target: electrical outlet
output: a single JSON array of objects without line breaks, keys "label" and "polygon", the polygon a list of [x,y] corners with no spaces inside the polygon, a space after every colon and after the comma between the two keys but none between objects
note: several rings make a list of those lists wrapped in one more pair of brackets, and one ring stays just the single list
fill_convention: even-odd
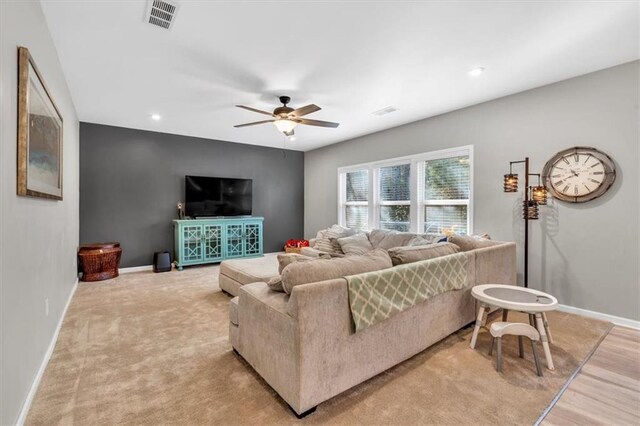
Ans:
[{"label": "electrical outlet", "polygon": [[47,297],[45,300],[45,312],[46,316],[49,316],[49,300]]}]

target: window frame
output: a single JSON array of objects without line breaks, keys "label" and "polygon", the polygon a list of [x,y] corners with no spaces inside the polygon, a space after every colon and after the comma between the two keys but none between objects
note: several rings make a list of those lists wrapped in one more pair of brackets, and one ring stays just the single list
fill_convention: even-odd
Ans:
[{"label": "window frame", "polygon": [[[425,216],[423,212],[428,205],[467,205],[467,233],[472,235],[474,227],[474,156],[473,145],[456,147],[421,153],[413,155],[357,164],[338,168],[338,224],[346,227],[346,206],[351,205],[368,205],[368,230],[379,228],[380,207],[386,205],[410,205],[410,232],[423,234]],[[469,156],[469,200],[425,200],[423,184],[424,180],[424,165],[426,161],[450,158],[460,156]],[[410,201],[381,201],[379,191],[379,168],[399,165],[410,164]],[[346,202],[346,173],[362,170],[368,170],[369,200],[366,202]]]}]

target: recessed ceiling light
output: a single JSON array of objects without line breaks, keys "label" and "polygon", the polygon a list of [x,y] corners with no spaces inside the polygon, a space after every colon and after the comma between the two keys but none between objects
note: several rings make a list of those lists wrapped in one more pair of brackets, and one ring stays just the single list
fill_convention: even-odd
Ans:
[{"label": "recessed ceiling light", "polygon": [[397,111],[397,108],[396,108],[392,106],[388,106],[386,107],[376,111],[372,112],[373,115],[381,116],[384,115]]},{"label": "recessed ceiling light", "polygon": [[159,114],[152,114],[151,117],[152,120],[156,121],[160,121],[161,117]]},{"label": "recessed ceiling light", "polygon": [[484,67],[479,67],[475,68],[470,71],[469,70],[469,75],[474,76],[478,76],[484,73],[485,69]]}]

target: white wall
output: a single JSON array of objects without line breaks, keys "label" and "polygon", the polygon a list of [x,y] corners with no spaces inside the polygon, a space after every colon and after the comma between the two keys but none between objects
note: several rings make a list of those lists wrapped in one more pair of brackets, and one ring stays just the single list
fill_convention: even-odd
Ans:
[{"label": "white wall", "polygon": [[555,201],[541,210],[541,220],[530,224],[530,286],[552,293],[564,304],[636,320],[640,320],[639,250],[638,246],[639,232],[639,119],[638,110],[640,62],[636,61],[550,85],[305,153],[305,235],[310,238],[318,230],[337,222],[337,167],[470,144],[474,145],[475,192],[474,225],[476,232],[488,232],[496,239],[522,242],[524,227],[519,215],[518,195],[502,193],[502,175],[508,171],[509,161],[531,157],[532,173],[540,172],[546,161],[559,150],[579,145],[596,147],[610,154],[616,162],[618,170],[617,182],[604,197],[585,204],[572,204]]},{"label": "white wall", "polygon": [[[0,4],[0,202],[1,230],[0,247],[1,369],[0,424],[11,424],[17,421],[21,408],[41,364],[76,280],[76,252],[79,230],[79,171],[78,120],[39,1],[12,2],[2,0]],[[63,117],[64,123],[63,202],[16,196],[17,46],[25,46],[29,49]],[[49,303],[49,315],[45,315],[45,298]]]}]

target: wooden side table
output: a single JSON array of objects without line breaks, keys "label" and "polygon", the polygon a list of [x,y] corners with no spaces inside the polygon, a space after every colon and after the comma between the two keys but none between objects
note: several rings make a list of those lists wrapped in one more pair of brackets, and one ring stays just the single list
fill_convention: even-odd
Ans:
[{"label": "wooden side table", "polygon": [[529,323],[539,331],[548,369],[555,370],[549,346],[550,336],[549,328],[545,313],[556,309],[558,305],[557,299],[549,294],[534,289],[498,284],[486,284],[472,287],[472,296],[480,302],[480,306],[470,344],[471,349],[475,347],[480,328],[485,326],[488,311],[491,306],[503,309],[503,321],[506,321],[506,317],[509,310],[517,311],[529,314]]}]

